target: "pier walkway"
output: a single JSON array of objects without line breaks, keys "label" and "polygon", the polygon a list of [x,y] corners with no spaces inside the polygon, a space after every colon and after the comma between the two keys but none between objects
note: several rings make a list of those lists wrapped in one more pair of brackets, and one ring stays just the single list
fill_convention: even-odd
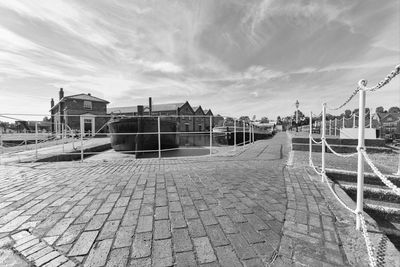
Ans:
[{"label": "pier walkway", "polygon": [[[258,141],[254,144],[227,154],[187,158],[131,159],[126,158],[85,162],[17,163],[0,167],[0,252],[11,250],[22,259],[36,265],[59,266],[196,266],[285,266],[291,265],[340,266],[350,265],[339,236],[336,218],[323,194],[311,179],[304,168],[287,166],[294,159],[289,156],[289,140],[284,132],[269,140]],[[369,262],[364,253],[364,263]],[[362,252],[362,244],[358,249]]]}]

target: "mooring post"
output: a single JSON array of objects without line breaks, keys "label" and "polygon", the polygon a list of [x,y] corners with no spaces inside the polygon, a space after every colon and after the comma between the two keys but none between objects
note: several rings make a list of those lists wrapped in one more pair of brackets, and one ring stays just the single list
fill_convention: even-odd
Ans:
[{"label": "mooring post", "polygon": [[161,159],[161,127],[160,116],[158,116],[158,158]]},{"label": "mooring post", "polygon": [[210,140],[209,144],[210,148],[210,157],[212,154],[212,143],[213,139],[212,132],[212,116],[210,116],[209,125],[210,123],[209,132],[209,136]]},{"label": "mooring post", "polygon": [[35,158],[38,159],[38,126],[36,121],[35,124]]},{"label": "mooring post", "polygon": [[356,115],[357,114],[353,113],[353,128],[355,128],[356,120]]},{"label": "mooring post", "polygon": [[366,79],[359,81],[359,111],[358,134],[358,144],[357,148],[358,152],[357,177],[357,204],[355,211],[357,215],[356,222],[356,230],[361,230],[361,220],[360,216],[362,215],[363,211],[363,205],[364,169],[364,161],[362,152],[365,148],[365,100],[366,93],[364,89],[367,83]]},{"label": "mooring post", "polygon": [[245,131],[246,127],[245,126],[245,121],[244,120],[242,121],[243,125],[243,146],[245,146],[246,142]]},{"label": "mooring post", "polygon": [[326,129],[326,103],[323,103],[322,112],[322,133],[321,142],[322,140],[321,147],[321,161],[322,161],[321,165],[322,171],[321,169],[322,177],[322,181],[324,180],[325,172],[325,157],[326,143],[325,145],[326,137],[325,131]]},{"label": "mooring post", "polygon": [[236,134],[237,130],[236,129],[236,119],[234,119],[234,150],[236,150]]},{"label": "mooring post", "polygon": [[84,127],[84,119],[81,115],[80,120],[80,142],[81,140],[80,148],[81,158],[81,162],[83,162],[84,155],[83,152],[83,143]]}]

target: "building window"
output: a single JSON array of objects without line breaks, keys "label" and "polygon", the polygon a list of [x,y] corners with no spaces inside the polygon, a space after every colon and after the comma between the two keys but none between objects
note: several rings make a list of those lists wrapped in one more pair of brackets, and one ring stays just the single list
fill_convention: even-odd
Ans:
[{"label": "building window", "polygon": [[199,125],[199,132],[203,131],[202,130],[202,125]]},{"label": "building window", "polygon": [[92,102],[90,101],[84,101],[84,109],[88,109],[91,110],[92,108]]},{"label": "building window", "polygon": [[189,125],[187,124],[185,124],[185,131],[188,132],[189,132]]}]

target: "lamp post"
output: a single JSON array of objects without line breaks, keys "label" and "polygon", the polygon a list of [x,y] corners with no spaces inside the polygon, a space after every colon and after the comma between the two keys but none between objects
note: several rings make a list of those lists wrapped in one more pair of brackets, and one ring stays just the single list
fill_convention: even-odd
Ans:
[{"label": "lamp post", "polygon": [[296,106],[296,132],[298,132],[298,112],[299,102],[297,99],[295,104]]}]

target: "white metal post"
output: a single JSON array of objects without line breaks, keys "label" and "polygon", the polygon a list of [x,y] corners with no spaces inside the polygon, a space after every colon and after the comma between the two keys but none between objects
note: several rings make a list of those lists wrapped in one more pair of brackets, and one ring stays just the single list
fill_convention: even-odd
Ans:
[{"label": "white metal post", "polygon": [[245,134],[245,121],[242,121],[243,125],[243,147],[246,143]]},{"label": "white metal post", "polygon": [[234,119],[234,150],[236,150],[236,136],[237,132],[236,127],[236,119]]},{"label": "white metal post", "polygon": [[210,130],[209,134],[210,138],[210,144],[209,142],[210,150],[210,157],[212,154],[212,140],[213,142],[212,135],[212,116],[210,116],[210,128],[209,126]]},{"label": "white metal post", "polygon": [[82,117],[80,117],[80,138],[81,142],[80,146],[81,158],[81,162],[83,162],[84,155],[83,154],[83,143],[84,127],[84,118]]},{"label": "white metal post", "polygon": [[3,149],[4,151],[3,144],[2,132],[0,132],[0,147],[1,151],[0,158],[0,163],[1,165],[1,161],[3,154]]},{"label": "white metal post", "polygon": [[329,122],[329,131],[328,135],[332,135],[332,119],[330,119]]},{"label": "white metal post", "polygon": [[64,153],[65,152],[65,148],[64,144],[65,142],[64,138],[65,126],[63,123],[61,129],[62,127],[62,136],[61,134],[62,138],[62,152]]},{"label": "white metal post", "polygon": [[158,116],[158,158],[161,159],[161,131],[160,127],[161,125],[160,120],[160,116]]},{"label": "white metal post", "polygon": [[335,118],[334,125],[334,134],[336,137],[337,125],[337,118]]},{"label": "white metal post", "polygon": [[322,140],[321,147],[321,161],[322,161],[321,165],[322,171],[321,169],[322,177],[322,181],[324,180],[325,172],[325,149],[326,151],[325,144],[326,136],[325,132],[326,128],[326,103],[324,103],[322,109],[322,133],[321,142]]},{"label": "white metal post", "polygon": [[394,175],[400,176],[400,151],[399,153],[399,157],[398,168],[397,173],[394,173]]},{"label": "white metal post", "polygon": [[309,127],[309,166],[312,166],[312,162],[311,164],[312,158],[312,138],[311,140],[312,134],[312,113],[310,110],[310,118],[309,122],[310,120]]},{"label": "white metal post", "polygon": [[35,158],[38,159],[38,126],[36,121],[35,124]]},{"label": "white metal post", "polygon": [[355,211],[357,215],[356,222],[356,230],[361,230],[361,220],[360,215],[363,211],[363,204],[364,170],[364,161],[363,157],[362,152],[365,148],[365,143],[364,139],[365,135],[365,97],[366,93],[364,89],[366,85],[366,81],[360,81],[359,84],[360,91],[359,92],[359,112],[358,135],[358,144],[357,148],[358,152],[357,177],[357,205]]},{"label": "white metal post", "polygon": [[345,116],[343,116],[342,120],[343,118],[342,125],[343,130],[345,127]]},{"label": "white metal post", "polygon": [[371,110],[370,108],[369,117],[370,115],[370,120],[369,125],[370,127],[368,128],[372,128],[372,117]]},{"label": "white metal post", "polygon": [[354,112],[353,117],[353,128],[355,128],[356,120],[356,116]]},{"label": "white metal post", "polygon": [[24,135],[24,140],[25,150],[27,150],[27,134],[25,130]]},{"label": "white metal post", "polygon": [[254,145],[255,141],[255,131],[254,133],[255,128],[253,124],[252,136],[253,142]]}]

